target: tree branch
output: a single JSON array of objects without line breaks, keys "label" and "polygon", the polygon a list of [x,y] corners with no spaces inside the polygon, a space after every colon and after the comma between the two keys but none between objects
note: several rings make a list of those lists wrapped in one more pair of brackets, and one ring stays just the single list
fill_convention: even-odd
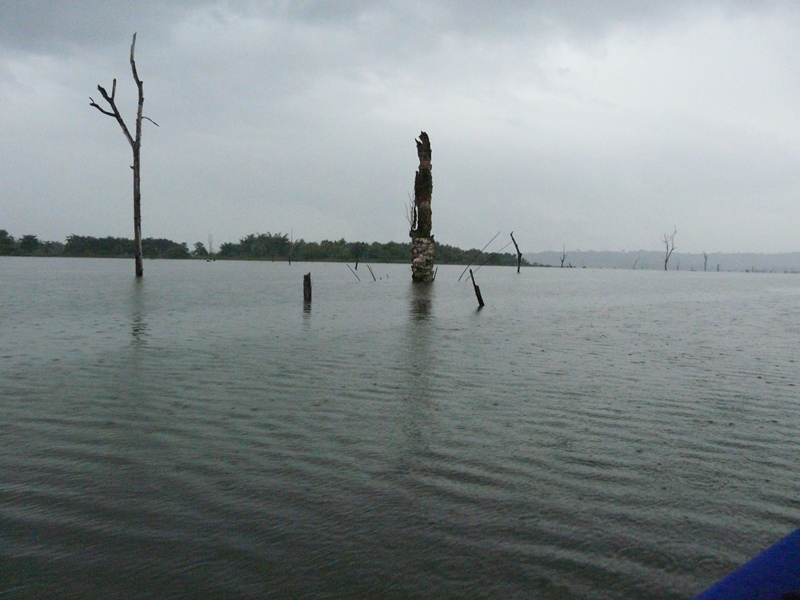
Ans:
[{"label": "tree branch", "polygon": [[90,105],[98,109],[102,113],[115,118],[119,124],[125,136],[132,148],[135,148],[135,142],[128,129],[115,103],[116,79],[113,79],[112,92],[110,96],[104,87],[100,85],[96,86],[104,100],[108,103],[111,108],[111,112],[102,108],[90,97],[91,102]]},{"label": "tree branch", "polygon": [[106,110],[101,107],[94,101],[92,97],[90,97],[90,106],[94,107],[104,114],[105,114],[109,116],[115,117],[115,113]]},{"label": "tree branch", "polygon": [[142,83],[138,76],[134,58],[134,52],[136,40],[136,32],[133,35],[131,47],[130,52],[130,62],[132,70],[133,77],[137,85]]}]

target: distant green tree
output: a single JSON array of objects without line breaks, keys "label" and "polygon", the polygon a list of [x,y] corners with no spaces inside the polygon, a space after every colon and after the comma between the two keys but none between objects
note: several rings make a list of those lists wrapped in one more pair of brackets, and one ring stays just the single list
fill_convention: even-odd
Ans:
[{"label": "distant green tree", "polygon": [[142,240],[142,247],[145,258],[172,258],[170,259],[182,258],[181,259],[190,257],[188,246],[186,243],[177,243],[171,240],[162,238],[146,238]]},{"label": "distant green tree", "polygon": [[209,255],[208,251],[203,243],[198,241],[194,245],[194,249],[191,254],[196,257],[206,257]]},{"label": "distant green tree", "polygon": [[16,254],[16,243],[13,237],[6,230],[2,229],[0,231],[0,255],[9,255]]},{"label": "distant green tree", "polygon": [[220,245],[217,254],[216,252],[217,257],[222,258],[237,258],[240,254],[240,245],[229,242],[225,242]]},{"label": "distant green tree", "polygon": [[60,242],[50,241],[41,242],[42,246],[42,253],[48,256],[59,256],[64,254],[65,244]]},{"label": "distant green tree", "polygon": [[35,254],[39,250],[41,245],[36,235],[27,234],[22,237],[19,241],[19,248],[22,253],[28,255]]},{"label": "distant green tree", "polygon": [[173,259],[188,259],[191,255],[188,245],[185,241],[181,243],[174,243],[167,251],[164,255],[164,258]]}]

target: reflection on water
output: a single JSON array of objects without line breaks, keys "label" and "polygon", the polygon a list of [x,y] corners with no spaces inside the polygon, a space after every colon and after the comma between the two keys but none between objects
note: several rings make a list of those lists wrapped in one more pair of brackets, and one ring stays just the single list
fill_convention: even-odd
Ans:
[{"label": "reflection on water", "polygon": [[410,283],[408,320],[405,325],[405,334],[402,339],[398,360],[402,365],[402,375],[400,385],[402,406],[399,414],[398,425],[403,435],[403,443],[397,447],[397,459],[398,471],[411,474],[418,470],[420,463],[430,451],[431,432],[434,407],[437,401],[436,376],[439,366],[435,352],[436,321],[432,316],[432,308],[435,292],[433,283]]},{"label": "reflection on water", "polygon": [[141,278],[136,278],[131,286],[130,298],[131,306],[131,331],[133,338],[133,343],[134,347],[146,345],[147,341],[147,324],[144,317],[146,307],[145,306],[145,281]]},{"label": "reflection on water", "polygon": [[427,320],[430,316],[433,301],[434,289],[434,283],[412,283],[410,295],[410,312],[412,319],[423,320]]}]

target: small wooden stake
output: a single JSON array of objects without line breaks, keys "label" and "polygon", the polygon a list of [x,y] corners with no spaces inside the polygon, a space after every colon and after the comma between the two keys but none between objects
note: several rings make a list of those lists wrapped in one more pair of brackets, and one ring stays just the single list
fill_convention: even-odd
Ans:
[{"label": "small wooden stake", "polygon": [[311,303],[312,299],[311,272],[304,275],[303,280],[303,288],[304,302]]},{"label": "small wooden stake", "polygon": [[469,271],[478,303],[480,308],[484,307],[484,302],[482,298],[479,286],[475,283],[474,274],[471,268]]}]

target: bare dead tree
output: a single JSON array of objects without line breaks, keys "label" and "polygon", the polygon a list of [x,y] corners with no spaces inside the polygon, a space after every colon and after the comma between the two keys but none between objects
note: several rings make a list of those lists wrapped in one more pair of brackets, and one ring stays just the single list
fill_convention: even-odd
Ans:
[{"label": "bare dead tree", "polygon": [[565,248],[565,244],[564,244],[561,257],[560,258],[561,268],[564,268],[564,263],[566,259],[567,255]]},{"label": "bare dead tree", "polygon": [[143,106],[144,100],[143,83],[138,75],[134,55],[136,39],[136,34],[134,32],[130,50],[130,62],[133,78],[138,88],[138,106],[135,124],[135,131],[133,136],[123,119],[117,106],[115,97],[116,89],[116,79],[113,80],[111,94],[103,87],[98,84],[97,89],[111,110],[99,106],[90,96],[90,104],[104,114],[116,119],[132,149],[133,159],[133,192],[134,214],[134,236],[135,246],[134,250],[136,277],[143,277],[141,225],[140,152],[141,146],[142,120],[146,119],[158,126],[153,120],[148,117],[143,116]]},{"label": "bare dead tree", "polygon": [[514,244],[516,250],[517,256],[517,272],[519,275],[520,271],[521,264],[522,258],[522,254],[516,241],[513,235],[513,230],[510,234],[512,241]]},{"label": "bare dead tree", "polygon": [[663,239],[665,246],[665,255],[664,266],[665,272],[668,268],[668,263],[671,256],[675,248],[674,240],[677,230],[675,227],[672,234],[664,234]]}]

